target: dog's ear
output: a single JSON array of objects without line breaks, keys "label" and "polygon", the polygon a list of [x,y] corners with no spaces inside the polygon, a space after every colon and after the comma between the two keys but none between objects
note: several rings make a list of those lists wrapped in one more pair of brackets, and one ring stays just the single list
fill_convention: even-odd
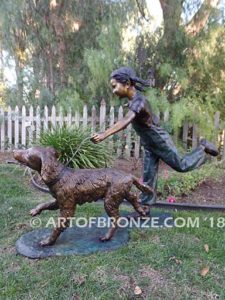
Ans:
[{"label": "dog's ear", "polygon": [[41,172],[41,176],[43,180],[43,181],[48,182],[55,178],[55,175],[56,177],[58,173],[57,168],[59,164],[57,160],[58,154],[58,153],[54,148],[50,147],[48,147],[43,152],[41,156],[42,163]]},{"label": "dog's ear", "polygon": [[60,152],[55,149],[56,148],[51,147],[47,147],[46,150],[47,151],[49,152],[47,153],[52,153],[52,155],[53,155],[58,159],[60,155]]}]

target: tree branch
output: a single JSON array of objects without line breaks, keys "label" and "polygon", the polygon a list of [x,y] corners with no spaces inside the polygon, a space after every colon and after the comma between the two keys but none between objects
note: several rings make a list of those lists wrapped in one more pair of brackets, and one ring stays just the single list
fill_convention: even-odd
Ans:
[{"label": "tree branch", "polygon": [[219,0],[205,0],[201,7],[200,8],[196,13],[190,22],[185,26],[185,30],[188,35],[193,36],[197,35],[205,26],[207,22],[212,11],[212,8],[217,7]]},{"label": "tree branch", "polygon": [[148,22],[150,21],[148,20],[150,19],[146,18],[145,10],[144,12],[144,7],[140,4],[139,0],[136,0],[136,3],[140,13],[144,19]]}]

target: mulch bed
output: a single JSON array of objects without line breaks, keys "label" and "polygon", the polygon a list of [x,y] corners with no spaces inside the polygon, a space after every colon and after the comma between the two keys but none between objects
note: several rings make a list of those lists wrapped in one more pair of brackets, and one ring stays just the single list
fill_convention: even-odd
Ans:
[{"label": "mulch bed", "polygon": [[[222,177],[216,180],[210,178],[205,181],[198,186],[194,191],[187,195],[183,195],[179,197],[176,197],[176,203],[190,203],[194,204],[221,205],[225,205],[225,173]],[[113,167],[131,173],[140,178],[142,174],[142,160],[133,158],[129,160],[123,159],[117,159],[114,163]],[[9,160],[13,160],[12,152],[0,152],[0,164],[7,163],[5,162]],[[159,171],[160,173],[170,169],[170,168],[162,162],[160,164]]]},{"label": "mulch bed", "polygon": [[[189,203],[199,205],[225,205],[225,173],[224,176],[219,179],[213,180],[215,179],[210,178],[200,184],[194,191],[187,195],[183,195],[175,198],[175,203]],[[141,177],[142,173],[142,160],[135,161],[137,160],[131,160],[131,162],[127,160],[121,159],[115,160],[114,167],[118,168],[136,175],[136,176]],[[172,169],[164,163],[160,161],[159,174],[165,172],[165,170],[169,171]]]},{"label": "mulch bed", "polygon": [[214,180],[210,178],[203,182],[191,193],[187,195],[184,195],[180,197],[177,197],[176,202],[179,203],[190,203],[197,204],[218,205],[225,205],[225,175],[220,178],[221,179]]}]

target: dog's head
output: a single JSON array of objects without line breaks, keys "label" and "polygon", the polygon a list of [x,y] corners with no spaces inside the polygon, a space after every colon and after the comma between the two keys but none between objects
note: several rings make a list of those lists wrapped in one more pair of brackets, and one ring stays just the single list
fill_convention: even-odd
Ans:
[{"label": "dog's head", "polygon": [[13,155],[14,153],[14,158],[22,164],[27,166],[30,168],[39,172],[44,180],[48,180],[49,176],[51,178],[55,174],[57,170],[56,169],[58,165],[58,163],[57,159],[59,156],[58,152],[53,148],[51,147],[47,147],[47,148],[36,146],[38,147],[34,147],[24,150],[14,150]]}]

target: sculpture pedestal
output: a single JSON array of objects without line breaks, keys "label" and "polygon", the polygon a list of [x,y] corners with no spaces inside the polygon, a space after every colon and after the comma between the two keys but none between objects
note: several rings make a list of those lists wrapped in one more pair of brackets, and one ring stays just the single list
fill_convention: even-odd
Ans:
[{"label": "sculpture pedestal", "polygon": [[[43,258],[53,256],[85,255],[97,252],[110,251],[124,246],[129,240],[129,229],[136,228],[158,228],[164,227],[165,220],[168,218],[172,218],[170,213],[152,213],[150,220],[140,220],[140,222],[131,222],[126,219],[128,212],[121,213],[121,226],[117,230],[114,236],[110,241],[104,242],[99,241],[99,237],[104,235],[107,232],[108,228],[97,227],[97,224],[103,224],[99,222],[97,217],[96,220],[96,224],[92,224],[91,227],[78,227],[76,226],[68,228],[60,235],[55,244],[51,246],[40,247],[39,242],[49,236],[53,229],[51,228],[47,228],[36,230],[24,234],[16,241],[16,250],[23,255],[30,258]],[[170,220],[171,225],[172,227],[172,220]]]}]

